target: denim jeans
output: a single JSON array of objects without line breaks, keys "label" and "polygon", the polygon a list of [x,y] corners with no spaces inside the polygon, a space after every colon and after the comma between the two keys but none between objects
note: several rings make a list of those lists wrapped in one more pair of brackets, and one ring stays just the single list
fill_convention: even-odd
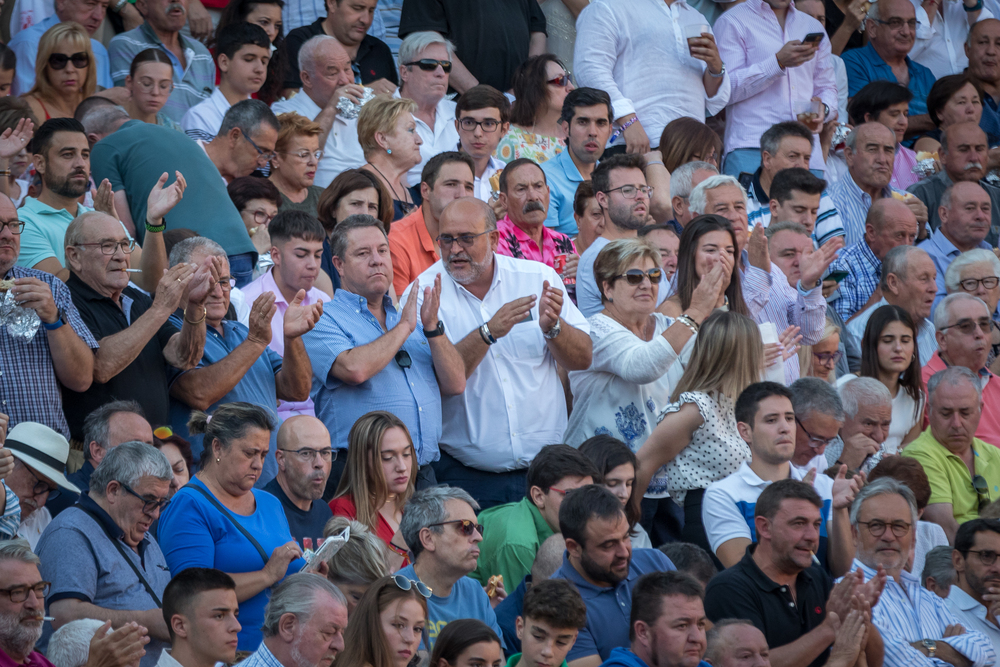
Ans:
[{"label": "denim jeans", "polygon": [[231,277],[235,280],[235,285],[238,289],[244,287],[252,281],[254,265],[253,258],[253,253],[242,253],[228,256]]},{"label": "denim jeans", "polygon": [[466,466],[442,450],[440,454],[440,460],[433,464],[438,483],[460,487],[468,492],[480,505],[480,510],[502,504],[521,501],[526,495],[526,469],[503,472],[491,472],[483,471]]}]

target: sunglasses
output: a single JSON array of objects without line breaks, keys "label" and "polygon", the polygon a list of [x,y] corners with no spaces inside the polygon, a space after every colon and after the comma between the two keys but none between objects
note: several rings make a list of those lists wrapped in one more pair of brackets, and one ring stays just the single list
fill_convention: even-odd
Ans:
[{"label": "sunglasses", "polygon": [[466,537],[471,537],[476,530],[482,538],[484,535],[484,528],[483,524],[476,523],[471,520],[452,520],[443,522],[430,524],[428,527],[433,527],[451,524],[457,524],[457,528],[462,535]]},{"label": "sunglasses", "polygon": [[982,511],[985,507],[991,503],[989,495],[989,485],[986,479],[981,475],[976,474],[972,480],[974,489],[978,497],[978,510]]},{"label": "sunglasses", "polygon": [[432,594],[432,589],[422,582],[412,580],[400,574],[393,575],[393,580],[398,588],[404,591],[408,591],[415,588],[418,593],[425,598],[430,598]]},{"label": "sunglasses", "polygon": [[431,72],[436,70],[439,65],[446,74],[450,73],[452,66],[452,62],[448,60],[421,59],[416,61],[412,61],[404,64],[404,66],[418,66],[422,71]]},{"label": "sunglasses", "polygon": [[547,84],[559,87],[565,87],[573,83],[573,79],[571,74],[564,73],[563,75],[554,78],[546,81]]},{"label": "sunglasses", "polygon": [[411,357],[406,350],[400,349],[394,357],[395,361],[400,368],[405,370],[411,367],[412,363]]},{"label": "sunglasses", "polygon": [[67,55],[62,53],[54,53],[49,56],[48,65],[54,70],[61,70],[65,68],[70,61],[76,69],[80,69],[89,66],[89,57],[87,53],[83,52],[78,52],[71,55]]},{"label": "sunglasses", "polygon": [[623,274],[615,276],[615,278],[624,278],[630,286],[637,286],[642,283],[644,278],[648,277],[651,284],[657,284],[662,280],[663,272],[661,268],[653,268],[646,271],[635,269],[629,269]]}]

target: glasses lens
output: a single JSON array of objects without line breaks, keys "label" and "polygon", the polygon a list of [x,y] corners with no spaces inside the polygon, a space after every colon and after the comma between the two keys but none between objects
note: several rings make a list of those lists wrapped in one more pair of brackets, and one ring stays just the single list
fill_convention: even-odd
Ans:
[{"label": "glasses lens", "polygon": [[1000,285],[1000,278],[996,277],[989,277],[981,280],[981,281],[985,289],[992,289],[996,288],[999,283]]},{"label": "glasses lens", "polygon": [[79,53],[74,53],[70,59],[72,63],[75,68],[83,68],[89,66],[89,58],[87,54],[81,52]]},{"label": "glasses lens", "polygon": [[21,234],[26,223],[15,220],[4,223],[0,223],[0,232],[5,227],[10,230],[12,234],[17,235]]},{"label": "glasses lens", "polygon": [[397,574],[393,576],[393,579],[398,588],[404,591],[409,591],[412,586],[411,581],[406,577],[402,575]]},{"label": "glasses lens", "polygon": [[984,551],[979,551],[978,554],[982,564],[988,566],[993,565],[996,561],[998,556],[997,552],[986,550]]},{"label": "glasses lens", "polygon": [[403,369],[407,369],[411,367],[412,360],[410,356],[406,350],[399,350],[395,356],[395,360],[399,367]]},{"label": "glasses lens", "polygon": [[61,53],[52,53],[49,58],[48,63],[51,68],[55,70],[61,70],[65,68],[71,57]]},{"label": "glasses lens", "polygon": [[879,537],[884,534],[886,528],[886,524],[880,521],[872,521],[868,523],[868,527],[871,534],[875,537]]}]

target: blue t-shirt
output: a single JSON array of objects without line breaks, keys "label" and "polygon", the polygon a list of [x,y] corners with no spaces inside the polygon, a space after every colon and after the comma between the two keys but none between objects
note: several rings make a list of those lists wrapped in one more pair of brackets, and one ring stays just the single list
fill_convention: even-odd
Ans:
[{"label": "blue t-shirt", "polygon": [[[233,524],[229,517],[221,513],[198,491],[190,487],[196,485],[211,493],[197,477],[192,477],[188,485],[177,492],[159,520],[160,545],[171,572],[178,573],[189,567],[215,568],[228,573],[242,573],[259,571],[264,568],[265,562],[255,547]],[[247,517],[230,513],[257,541],[268,556],[277,548],[293,540],[283,508],[277,498],[263,491],[252,489],[257,504],[255,512]],[[257,649],[263,640],[261,629],[264,617],[264,609],[269,599],[271,589],[266,589],[252,597],[239,603],[242,629],[238,636],[238,650],[253,651]],[[298,572],[306,563],[298,558],[290,563],[286,575]]]},{"label": "blue t-shirt", "polygon": [[[602,664],[602,667],[650,667],[643,660],[636,655],[628,648],[616,648],[612,650],[610,657]],[[696,667],[711,667],[710,663],[701,660]]]},{"label": "blue t-shirt", "polygon": [[[488,597],[480,584],[466,575],[455,583],[449,596],[443,597],[434,594],[427,600],[428,614],[424,642],[426,650],[430,651],[441,631],[450,621],[468,618],[480,620],[492,628],[499,638],[503,636]],[[398,573],[413,581],[419,581],[412,564],[402,569]]]},{"label": "blue t-shirt", "polygon": [[[849,96],[854,97],[866,84],[880,80],[898,82],[890,67],[875,50],[870,43],[863,47],[845,51],[842,57],[848,74]],[[907,108],[910,116],[928,114],[927,97],[931,88],[935,82],[935,78],[931,70],[907,57],[906,62],[909,74],[909,81],[906,87],[914,94]]]},{"label": "blue t-shirt", "polygon": [[651,572],[676,570],[673,562],[657,549],[633,549],[628,577],[614,587],[597,587],[586,581],[576,570],[564,554],[563,564],[551,578],[556,579],[567,579],[576,586],[587,606],[587,625],[580,631],[576,641],[566,658],[568,662],[598,654],[602,660],[607,660],[614,648],[626,648],[630,646],[629,635],[632,589],[641,576]]}]

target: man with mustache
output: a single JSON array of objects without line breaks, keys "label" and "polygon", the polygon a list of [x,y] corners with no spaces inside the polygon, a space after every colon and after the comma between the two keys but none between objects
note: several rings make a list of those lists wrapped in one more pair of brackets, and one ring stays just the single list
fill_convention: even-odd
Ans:
[{"label": "man with mustache", "polygon": [[[45,599],[50,586],[43,580],[39,570],[40,560],[22,540],[0,542],[0,579],[6,587],[0,597],[0,662],[28,667],[54,667],[42,653],[34,650],[43,628]],[[107,623],[99,629],[90,645],[86,667],[123,667],[136,664],[144,654],[144,646],[148,642],[145,629],[133,621],[106,635],[111,623]]]},{"label": "man with mustache", "polygon": [[587,621],[567,657],[570,667],[596,667],[611,656],[614,649],[630,647],[630,614],[633,592],[641,576],[650,572],[675,570],[673,563],[657,549],[632,549],[631,528],[620,500],[610,490],[598,485],[587,485],[567,493],[559,509],[559,528],[566,541],[566,552],[562,566],[551,578],[569,580],[579,590],[587,605]]},{"label": "man with mustache", "polygon": [[955,548],[951,555],[956,575],[946,600],[947,605],[966,628],[981,632],[990,638],[995,651],[1000,652],[1000,627],[996,616],[1000,599],[993,589],[1000,589],[1000,520],[977,518],[960,525],[955,537]]},{"label": "man with mustache", "polygon": [[295,415],[284,421],[278,431],[276,458],[278,469],[277,476],[263,488],[279,499],[286,515],[292,535],[303,546],[303,538],[311,538],[315,543],[324,536],[325,523],[333,516],[330,507],[322,498],[330,472],[333,452],[329,445],[331,435],[322,421],[310,415]]},{"label": "man with mustache", "polygon": [[884,641],[884,667],[928,667],[945,663],[957,667],[992,665],[997,656],[989,638],[979,631],[963,626],[940,597],[920,585],[919,577],[904,570],[916,540],[918,513],[914,494],[905,484],[892,478],[881,478],[864,487],[858,494],[851,508],[851,524],[857,547],[854,576],[860,575],[865,582],[861,588],[874,584],[883,590],[871,607],[872,624]]},{"label": "man with mustache", "polygon": [[944,223],[941,211],[944,194],[953,184],[961,182],[979,183],[988,195],[991,207],[985,241],[992,246],[996,245],[1000,228],[1000,189],[984,180],[988,161],[988,145],[986,133],[974,122],[952,124],[943,130],[939,155],[943,169],[938,173],[911,186],[908,190],[926,204],[929,213],[928,220],[931,229],[936,230]]}]

